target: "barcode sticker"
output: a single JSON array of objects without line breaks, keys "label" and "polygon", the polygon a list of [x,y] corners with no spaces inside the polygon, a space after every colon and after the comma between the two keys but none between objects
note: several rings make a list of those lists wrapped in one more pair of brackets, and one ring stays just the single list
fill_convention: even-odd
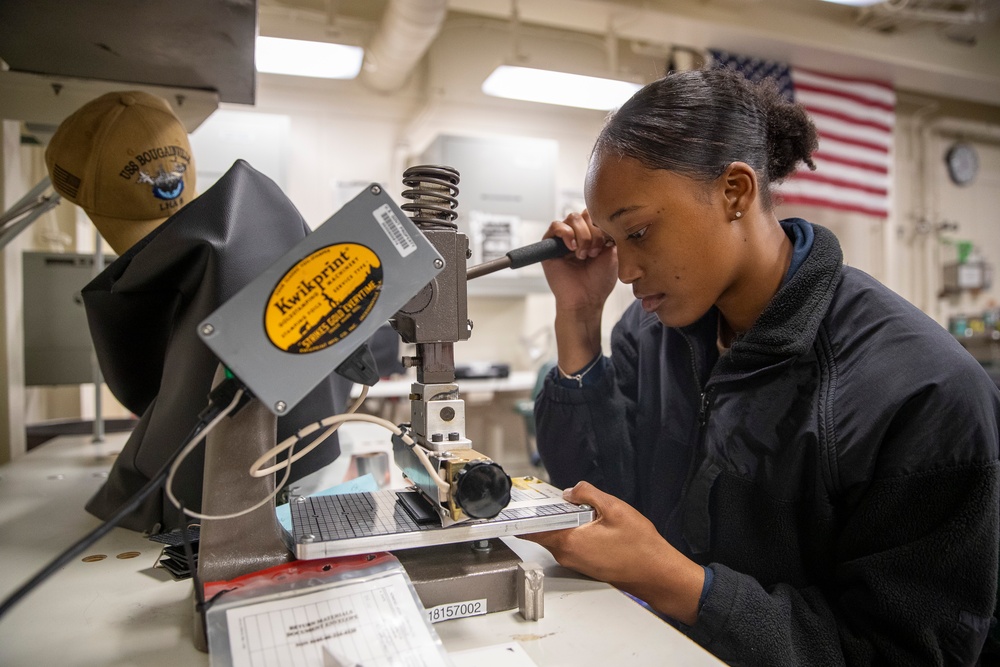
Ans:
[{"label": "barcode sticker", "polygon": [[373,215],[380,226],[402,257],[406,257],[417,249],[416,244],[399,219],[388,204],[384,204],[373,211]]}]

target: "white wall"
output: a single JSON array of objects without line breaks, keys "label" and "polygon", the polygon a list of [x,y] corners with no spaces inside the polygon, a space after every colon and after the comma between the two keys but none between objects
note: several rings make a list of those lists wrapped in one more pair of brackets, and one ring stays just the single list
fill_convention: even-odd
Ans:
[{"label": "white wall", "polygon": [[[25,453],[26,447],[24,414],[23,319],[21,315],[23,298],[21,274],[21,253],[23,246],[23,233],[0,251],[0,336],[0,370],[5,380],[0,387],[0,464]],[[0,126],[0,144],[2,148],[3,162],[0,172],[0,202],[5,210],[17,202],[31,187],[24,179],[21,167],[20,136],[20,124],[4,120]]]},{"label": "white wall", "polygon": [[[358,81],[321,81],[259,75],[257,101],[253,109],[225,104],[222,109],[288,116],[290,123],[286,193],[312,227],[322,223],[344,202],[343,187],[375,181],[385,184],[388,192],[400,202],[402,170],[439,134],[478,136],[519,136],[555,139],[559,144],[555,199],[558,203],[582,200],[582,183],[593,141],[604,120],[605,112],[520,103],[489,98],[478,92],[482,80],[491,70],[508,37],[493,26],[477,30],[474,26],[491,24],[483,20],[464,21],[441,33],[425,65],[419,68],[402,91],[388,96],[370,91]],[[534,293],[531,297],[470,297],[469,310],[475,325],[471,339],[455,347],[457,362],[486,360],[508,362],[515,370],[534,369],[542,361],[530,352],[531,342],[547,338],[540,330],[551,326],[552,296]],[[539,240],[547,222],[526,228],[524,242]],[[593,57],[602,55],[601,46],[585,43],[579,50]],[[196,159],[200,161],[197,131],[192,138]],[[574,58],[572,47],[564,57]],[[609,316],[609,328],[618,311]],[[562,212],[553,209],[552,218]]]},{"label": "white wall", "polygon": [[[496,64],[510,59],[513,48],[505,25],[482,19],[462,18],[450,21],[404,91],[388,96],[372,93],[357,81],[309,83],[284,77],[260,77],[256,112],[290,114],[292,130],[290,176],[286,192],[313,225],[336,210],[336,183],[377,180],[386,184],[390,193],[399,195],[401,170],[440,133],[479,136],[507,135],[549,138],[558,141],[557,206],[552,218],[563,215],[560,204],[579,197],[592,142],[603,122],[605,113],[488,98],[479,92],[480,83]],[[841,240],[847,263],[868,272],[945,324],[950,313],[979,311],[997,301],[999,285],[981,294],[940,299],[941,265],[952,257],[937,235],[917,233],[919,217],[931,201],[930,219],[960,221],[959,238],[972,239],[988,259],[1000,263],[1000,233],[993,222],[1000,207],[1000,188],[996,187],[996,146],[971,139],[981,155],[981,177],[971,186],[959,189],[947,182],[942,155],[949,142],[932,129],[943,114],[995,129],[1000,125],[1000,108],[949,102],[932,106],[907,100],[904,92],[898,111],[893,215],[888,220],[807,207],[780,207],[779,216],[798,215],[831,228]],[[534,293],[527,298],[470,298],[470,315],[477,324],[471,340],[457,347],[458,360],[499,360],[523,369],[536,364],[525,341],[545,339],[541,330],[551,321],[551,296]],[[527,30],[520,36],[518,50],[529,64],[598,68],[606,54],[599,39],[543,39],[540,32]],[[625,65],[650,79],[658,75],[654,62],[634,57]],[[621,292],[612,300],[604,334],[630,297]]]},{"label": "white wall", "polygon": [[[1000,110],[979,108],[968,105],[926,103],[915,111],[902,115],[897,134],[896,214],[891,234],[886,237],[896,258],[891,268],[893,281],[899,292],[942,324],[947,325],[950,315],[977,315],[1000,304],[1000,286],[995,279],[990,289],[942,295],[944,266],[957,260],[956,241],[972,241],[985,260],[1000,267],[1000,158]],[[979,156],[980,168],[977,178],[970,185],[958,186],[948,176],[945,157],[948,148],[959,139],[972,145]]]},{"label": "white wall", "polygon": [[[563,214],[562,203],[579,198],[591,145],[605,118],[602,112],[499,100],[481,95],[479,86],[492,67],[515,54],[505,24],[465,17],[450,20],[430,52],[401,91],[387,96],[369,90],[359,81],[324,81],[259,74],[255,106],[223,105],[225,111],[287,118],[288,138],[279,158],[284,164],[283,189],[312,227],[322,223],[355,191],[370,181],[382,182],[399,201],[402,171],[439,133],[478,136],[521,136],[554,139],[559,145],[554,218]],[[975,185],[959,190],[947,184],[941,154],[947,142],[926,125],[944,114],[995,128],[1000,125],[1000,108],[977,105],[936,104],[930,112],[920,103],[901,104],[896,137],[895,212],[889,221],[814,209],[780,209],[781,215],[800,215],[831,228],[843,242],[847,262],[875,276],[944,323],[952,311],[981,309],[1000,298],[997,286],[985,294],[963,296],[960,300],[938,298],[941,264],[947,257],[935,235],[917,234],[915,216],[925,208],[934,220],[955,220],[961,224],[959,237],[973,239],[991,261],[1000,263],[1000,235],[996,211],[1000,210],[1000,152],[995,144],[976,142],[983,168]],[[516,369],[531,369],[551,354],[552,296],[534,292],[526,297],[470,297],[469,311],[475,325],[471,341],[456,346],[457,361],[490,360],[508,362]],[[536,30],[525,30],[520,41],[521,53],[531,64],[600,67],[607,55],[601,40],[593,37],[547,36]],[[649,79],[659,75],[660,61],[633,55],[622,56],[622,66]],[[613,296],[605,321],[606,337],[615,318],[632,299],[625,288]],[[193,139],[196,159],[217,164],[221,156],[200,154],[197,132]]]}]

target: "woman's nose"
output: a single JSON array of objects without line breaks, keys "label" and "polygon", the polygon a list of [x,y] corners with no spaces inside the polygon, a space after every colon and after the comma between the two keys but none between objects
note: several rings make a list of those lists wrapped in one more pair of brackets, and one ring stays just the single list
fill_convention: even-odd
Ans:
[{"label": "woman's nose", "polygon": [[641,275],[641,271],[637,264],[619,249],[618,254],[618,276],[620,281],[625,284],[631,284],[637,280]]}]

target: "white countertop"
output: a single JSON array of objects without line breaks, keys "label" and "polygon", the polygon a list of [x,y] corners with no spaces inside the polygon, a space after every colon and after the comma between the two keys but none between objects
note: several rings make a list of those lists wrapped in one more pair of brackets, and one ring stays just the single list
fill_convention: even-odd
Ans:
[{"label": "white countertop", "polygon": [[[0,621],[0,665],[125,666],[209,665],[209,656],[196,650],[192,642],[193,605],[191,581],[174,582],[162,569],[153,569],[161,546],[132,531],[115,528],[84,555],[106,555],[105,559],[89,563],[77,558],[27,596]],[[510,537],[507,543],[524,559],[545,566],[545,618],[534,622],[525,621],[514,611],[442,622],[434,626],[449,652],[517,641],[539,667],[601,665],[717,665],[722,663],[615,589],[558,566],[544,548]],[[0,468],[0,593],[4,597],[100,522],[82,509],[85,502],[98,488],[127,434],[110,434],[106,443],[92,445],[90,436],[61,437]]]}]

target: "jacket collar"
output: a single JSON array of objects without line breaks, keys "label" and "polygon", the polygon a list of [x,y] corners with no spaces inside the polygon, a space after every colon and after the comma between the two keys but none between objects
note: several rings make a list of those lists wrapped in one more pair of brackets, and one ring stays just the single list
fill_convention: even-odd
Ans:
[{"label": "jacket collar", "polygon": [[814,237],[812,249],[796,272],[777,292],[751,329],[733,343],[730,353],[722,359],[736,371],[746,371],[773,365],[805,353],[812,347],[821,323],[827,312],[842,273],[843,254],[836,236],[824,227],[813,225]]}]

